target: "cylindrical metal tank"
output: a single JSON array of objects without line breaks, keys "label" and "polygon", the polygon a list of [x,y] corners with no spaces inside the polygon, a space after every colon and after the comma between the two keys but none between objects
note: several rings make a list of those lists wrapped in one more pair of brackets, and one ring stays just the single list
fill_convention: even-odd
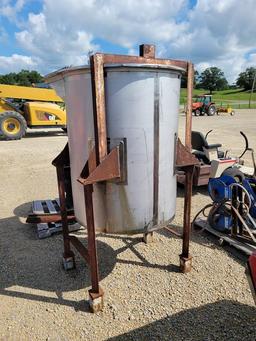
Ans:
[{"label": "cylindrical metal tank", "polygon": [[[126,143],[127,173],[127,183],[118,184],[113,182],[93,185],[94,189],[93,195],[95,222],[96,228],[107,232],[122,233],[141,231],[146,226],[168,222],[174,217],[176,206],[176,177],[174,172],[175,160],[175,147],[178,125],[181,69],[154,65],[141,65],[127,64],[106,66],[105,78],[107,134],[112,148],[124,138]],[[94,144],[94,126],[91,85],[90,68],[86,67],[78,67],[65,69],[47,76],[46,79],[65,100],[68,117],[68,132],[70,155],[72,187],[75,214],[78,221],[85,226],[86,220],[83,186],[77,180],[88,158],[90,150]]]}]

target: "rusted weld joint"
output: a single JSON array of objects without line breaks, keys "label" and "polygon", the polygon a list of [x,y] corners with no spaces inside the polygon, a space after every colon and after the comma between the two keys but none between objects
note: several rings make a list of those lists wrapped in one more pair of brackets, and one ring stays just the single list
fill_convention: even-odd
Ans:
[{"label": "rusted weld joint", "polygon": [[96,150],[94,149],[90,154],[89,158],[87,162],[86,168],[88,168],[88,173],[87,171],[88,176],[86,176],[85,168],[82,172],[80,177],[76,180],[84,186],[93,184],[98,182],[110,180],[114,179],[118,179],[121,177],[120,160],[120,150],[119,146],[117,146],[109,152],[110,153],[105,156],[98,166],[96,166]]}]

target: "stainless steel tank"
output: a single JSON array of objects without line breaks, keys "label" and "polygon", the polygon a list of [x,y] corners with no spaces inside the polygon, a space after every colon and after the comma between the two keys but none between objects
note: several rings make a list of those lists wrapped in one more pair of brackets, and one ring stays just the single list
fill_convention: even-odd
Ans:
[{"label": "stainless steel tank", "polygon": [[[94,189],[93,196],[96,229],[108,232],[119,233],[129,233],[143,230],[145,226],[168,222],[174,217],[176,206],[176,177],[174,172],[175,158],[175,143],[177,134],[180,90],[181,69],[157,65],[141,65],[128,64],[124,65],[113,65],[105,68],[106,105],[107,119],[107,132],[110,144],[113,148],[122,138],[126,140],[127,166],[127,180],[125,184],[118,184],[111,182],[93,185]],[[83,187],[77,180],[87,160],[94,141],[94,124],[92,102],[90,68],[86,67],[68,68],[48,75],[46,79],[65,100],[68,117],[68,132],[70,155],[72,188],[76,220],[86,227],[86,219]]]}]

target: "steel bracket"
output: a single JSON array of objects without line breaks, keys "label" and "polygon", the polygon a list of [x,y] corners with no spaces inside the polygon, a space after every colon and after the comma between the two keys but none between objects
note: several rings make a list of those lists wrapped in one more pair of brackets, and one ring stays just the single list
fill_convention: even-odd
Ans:
[{"label": "steel bracket", "polygon": [[185,167],[199,165],[199,161],[191,152],[187,147],[183,145],[180,139],[178,137],[176,144],[176,171]]},{"label": "steel bracket", "polygon": [[[111,180],[116,180],[116,182],[123,181],[125,180],[126,169],[120,166],[124,163],[122,162],[124,155],[124,145],[121,141],[121,143],[110,151],[110,153],[105,156],[98,166],[96,166],[96,152],[94,147],[90,154],[87,163],[80,176],[77,180],[84,186],[93,184],[99,182]],[[86,176],[86,167],[89,171],[89,176]]]}]

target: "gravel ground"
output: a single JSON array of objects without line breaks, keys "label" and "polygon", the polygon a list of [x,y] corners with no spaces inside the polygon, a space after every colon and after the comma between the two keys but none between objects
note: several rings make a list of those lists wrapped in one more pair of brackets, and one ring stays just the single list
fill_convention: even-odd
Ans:
[{"label": "gravel ground", "polygon": [[[68,137],[58,131],[49,133],[31,131],[22,141],[0,141],[1,167],[0,201],[1,206],[0,229],[0,249],[1,261],[0,284],[0,340],[179,340],[256,340],[256,311],[244,271],[245,259],[220,248],[212,239],[197,233],[192,235],[191,250],[193,257],[193,271],[188,274],[181,274],[178,270],[181,241],[166,232],[156,233],[154,243],[147,245],[141,242],[141,236],[108,235],[98,234],[98,248],[100,264],[101,284],[106,293],[104,311],[96,314],[89,313],[87,298],[89,283],[88,272],[81,258],[77,255],[77,269],[66,273],[61,267],[62,239],[60,234],[44,240],[37,240],[35,227],[24,223],[33,200],[57,197],[55,170],[51,165],[51,161],[64,146]],[[237,155],[242,149],[242,140],[239,136],[239,130],[243,129],[248,135],[252,146],[256,148],[256,137],[254,131],[256,111],[238,111],[234,117],[226,115],[211,117],[193,117],[193,127],[204,132],[210,129],[216,130],[209,137],[210,142],[222,142],[224,149],[232,149],[232,154]],[[206,188],[193,191],[192,216],[209,201]],[[179,188],[178,193],[175,223],[178,231],[182,225],[183,189]],[[180,137],[184,134],[184,116],[180,115]],[[86,233],[80,230],[77,234],[83,241]]]}]

